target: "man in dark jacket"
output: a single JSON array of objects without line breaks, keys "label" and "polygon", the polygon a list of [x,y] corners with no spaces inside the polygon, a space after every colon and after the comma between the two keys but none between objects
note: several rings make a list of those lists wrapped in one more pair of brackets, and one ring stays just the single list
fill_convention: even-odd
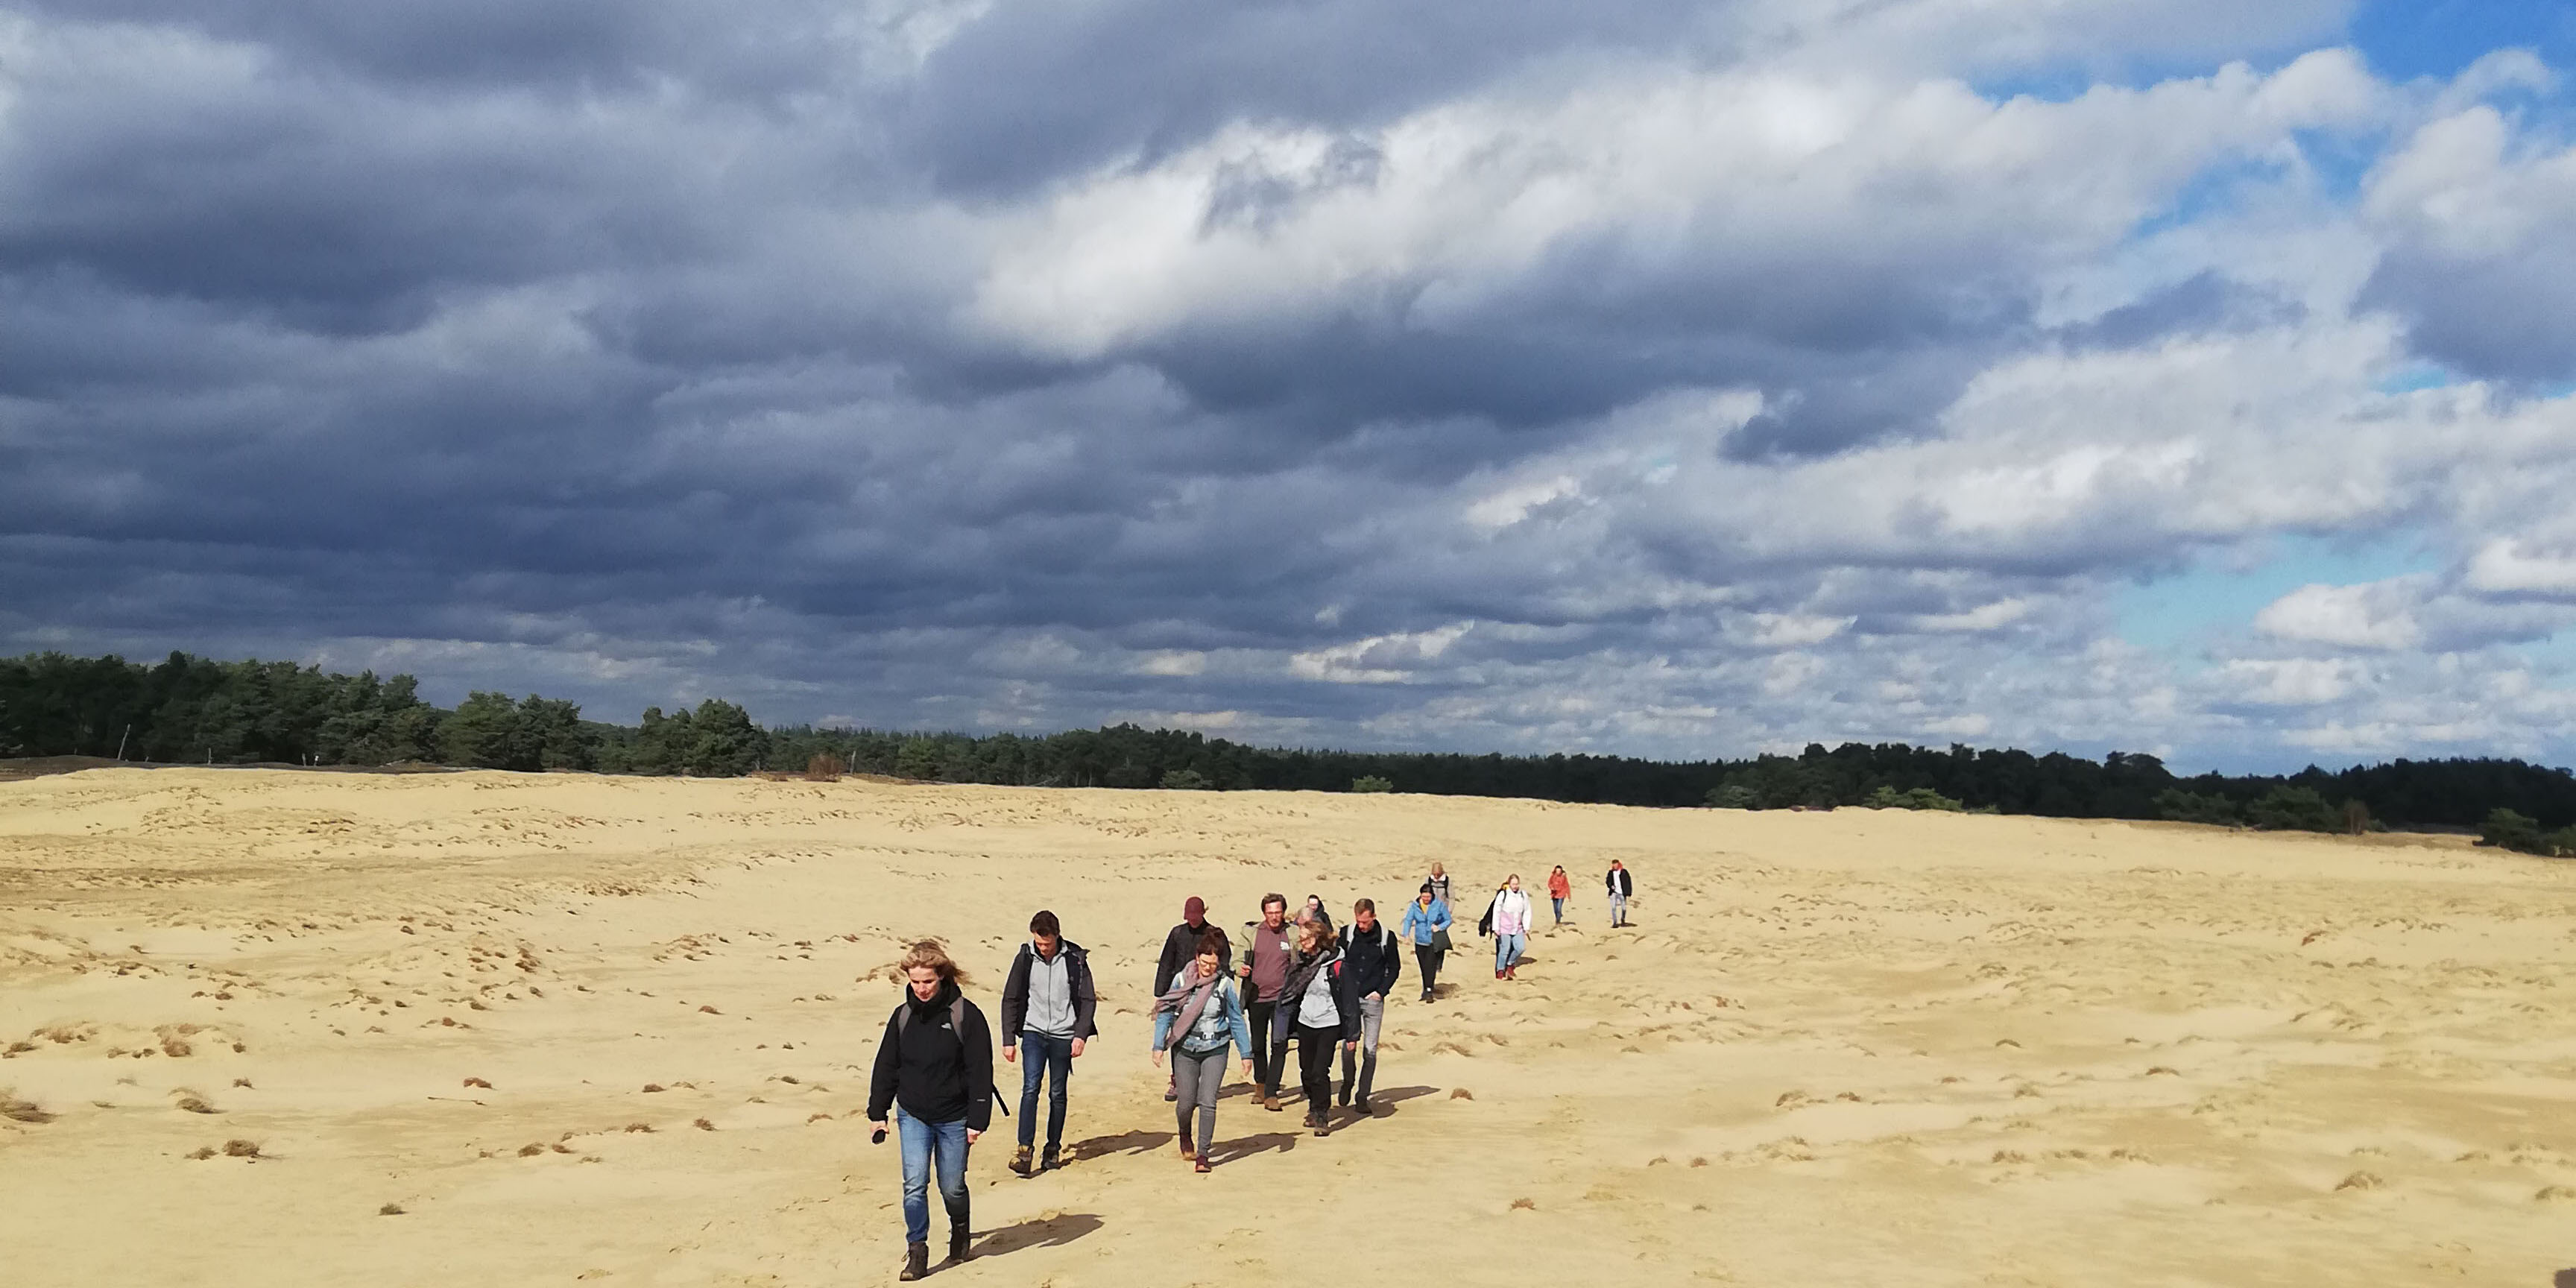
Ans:
[{"label": "man in dark jacket", "polygon": [[1016,955],[1002,993],[1002,1038],[1004,1060],[1018,1062],[1024,1047],[1026,1055],[1018,1121],[1018,1145],[1011,1166],[1016,1175],[1031,1176],[1036,1104],[1042,1078],[1049,1084],[1048,1138],[1039,1168],[1057,1168],[1068,1107],[1068,1082],[1072,1058],[1082,1055],[1088,1038],[1095,1035],[1096,991],[1084,949],[1063,939],[1056,914],[1042,910],[1030,922],[1031,939]]},{"label": "man in dark jacket", "polygon": [[968,1149],[988,1127],[992,1107],[991,1032],[982,1011],[962,996],[955,964],[934,940],[913,946],[900,964],[907,983],[903,999],[889,1017],[874,1064],[867,1114],[882,1141],[890,1109],[899,1130],[904,1181],[902,1206],[907,1229],[907,1255],[899,1280],[911,1281],[927,1275],[928,1186],[934,1167],[950,1227],[949,1261],[962,1263],[970,1254],[969,1194],[964,1175]]},{"label": "man in dark jacket", "polygon": [[1362,1116],[1373,1115],[1370,1093],[1373,1086],[1384,1001],[1402,975],[1399,942],[1393,931],[1378,921],[1373,901],[1365,898],[1355,902],[1353,922],[1340,934],[1348,996],[1354,997],[1359,1014],[1359,1052],[1346,1045],[1341,1056],[1342,1082],[1338,1099],[1343,1107],[1355,1107]]},{"label": "man in dark jacket", "polygon": [[1615,927],[1627,925],[1626,916],[1627,903],[1634,890],[1632,876],[1621,861],[1613,860],[1606,876],[1606,885],[1611,914],[1611,925]]},{"label": "man in dark jacket", "polygon": [[[1195,958],[1199,941],[1208,928],[1205,903],[1199,896],[1191,896],[1185,901],[1183,921],[1169,931],[1160,955],[1149,994],[1158,998],[1173,986],[1174,977]],[[1232,952],[1230,939],[1221,961],[1221,972],[1232,974]],[[1166,1102],[1177,1100],[1176,1083],[1167,1079]]]}]

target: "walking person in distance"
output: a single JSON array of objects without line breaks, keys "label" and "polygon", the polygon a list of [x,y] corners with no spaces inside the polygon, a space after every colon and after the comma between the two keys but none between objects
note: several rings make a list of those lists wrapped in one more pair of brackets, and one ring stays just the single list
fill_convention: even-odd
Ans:
[{"label": "walking person in distance", "polygon": [[899,1280],[916,1281],[928,1273],[928,1188],[934,1172],[948,1219],[950,1263],[962,1263],[970,1256],[971,1224],[965,1173],[969,1148],[988,1127],[993,1100],[991,1031],[982,1011],[963,996],[964,975],[937,940],[915,943],[897,965],[905,981],[904,995],[887,1022],[874,1065],[867,1114],[879,1142],[885,1137],[890,1109],[900,1142],[907,1249]]},{"label": "walking person in distance", "polygon": [[1273,1039],[1285,1030],[1274,1030],[1273,1021],[1295,952],[1295,932],[1286,924],[1287,904],[1284,894],[1272,893],[1263,896],[1261,921],[1246,924],[1245,960],[1236,968],[1244,984],[1243,996],[1255,1042],[1256,1077],[1265,1108],[1275,1111],[1280,1110],[1279,1095],[1285,1059],[1285,1043]]},{"label": "walking person in distance", "polygon": [[1180,1153],[1201,1174],[1209,1172],[1215,1116],[1230,1045],[1241,1054],[1246,1079],[1255,1076],[1253,1039],[1240,996],[1224,964],[1232,955],[1224,932],[1211,928],[1203,934],[1191,959],[1169,979],[1156,999],[1153,1058],[1159,1065],[1169,1051],[1174,1082],[1181,1092],[1176,1101]]},{"label": "walking person in distance", "polygon": [[1627,926],[1626,913],[1628,901],[1633,893],[1633,878],[1622,861],[1613,860],[1606,876],[1606,882],[1612,927]]},{"label": "walking person in distance", "polygon": [[1425,881],[1414,901],[1407,906],[1401,925],[1402,935],[1413,945],[1421,982],[1420,1002],[1432,1001],[1437,977],[1451,943],[1450,930],[1453,920],[1448,905],[1437,897],[1432,883]]},{"label": "walking person in distance", "polygon": [[1357,1050],[1346,1044],[1341,1058],[1342,1080],[1338,1098],[1340,1106],[1355,1108],[1362,1117],[1374,1115],[1371,1099],[1385,999],[1401,976],[1401,957],[1396,935],[1378,920],[1373,900],[1361,898],[1354,905],[1352,923],[1341,932],[1342,972],[1346,980],[1345,992],[1351,996],[1359,1012]]},{"label": "walking person in distance", "polygon": [[[1057,915],[1042,909],[1030,920],[1030,939],[1014,958],[1002,995],[1004,1060],[1017,1061],[1025,1052],[1018,1124],[1018,1144],[1010,1170],[1023,1177],[1058,1167],[1068,1107],[1068,1082],[1072,1060],[1083,1054],[1087,1040],[1096,1034],[1096,989],[1084,949],[1063,939]],[[1042,1161],[1032,1167],[1037,1100],[1042,1079],[1048,1083],[1047,1137]]]},{"label": "walking person in distance", "polygon": [[1297,927],[1296,956],[1284,982],[1273,1020],[1275,1035],[1282,1052],[1292,1034],[1297,1043],[1301,1086],[1309,1109],[1304,1123],[1318,1136],[1328,1135],[1332,1090],[1332,1058],[1335,1046],[1357,1047],[1359,1011],[1355,997],[1348,992],[1348,979],[1334,935],[1319,922],[1308,922]]},{"label": "walking person in distance", "polygon": [[1427,882],[1436,900],[1445,906],[1454,904],[1451,889],[1451,880],[1442,863],[1433,862]]},{"label": "walking person in distance", "polygon": [[[1206,920],[1206,904],[1200,897],[1192,896],[1185,901],[1182,921],[1168,932],[1155,970],[1150,991],[1157,996],[1168,988],[1173,977],[1195,957],[1201,940],[1212,928]],[[1221,969],[1230,976],[1233,971],[1230,944],[1222,955]],[[1175,1081],[1167,1085],[1165,1098],[1168,1103],[1177,1099],[1176,1073]],[[1225,937],[1220,932],[1218,938],[1222,943]]]},{"label": "walking person in distance", "polygon": [[1299,925],[1310,921],[1319,922],[1329,931],[1334,930],[1334,925],[1320,895],[1310,894],[1297,915],[1296,920]]},{"label": "walking person in distance", "polygon": [[1563,926],[1565,902],[1571,895],[1570,878],[1562,865],[1556,865],[1547,880],[1547,889],[1552,902],[1553,916],[1552,929]]},{"label": "walking person in distance", "polygon": [[1516,964],[1524,957],[1532,915],[1530,899],[1521,889],[1521,880],[1516,873],[1507,878],[1488,910],[1490,930],[1496,941],[1496,979],[1516,979]]}]

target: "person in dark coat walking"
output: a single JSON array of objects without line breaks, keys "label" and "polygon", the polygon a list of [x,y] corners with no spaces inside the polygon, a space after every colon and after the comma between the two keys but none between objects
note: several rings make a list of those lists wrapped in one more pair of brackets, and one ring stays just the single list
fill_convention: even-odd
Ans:
[{"label": "person in dark coat walking", "polygon": [[1627,925],[1626,914],[1628,902],[1634,891],[1633,878],[1622,861],[1613,860],[1606,876],[1606,883],[1612,926],[1619,927]]},{"label": "person in dark coat walking", "polygon": [[1272,1021],[1278,1049],[1283,1052],[1292,1034],[1297,1044],[1301,1084],[1309,1110],[1305,1123],[1318,1137],[1328,1135],[1332,1093],[1331,1058],[1336,1045],[1357,1046],[1360,1012],[1333,933],[1317,920],[1298,925],[1296,954],[1281,990]]},{"label": "person in dark coat walking", "polygon": [[949,1223],[949,1263],[961,1263],[971,1256],[971,1224],[965,1172],[969,1149],[988,1127],[993,1103],[991,1030],[981,1009],[963,997],[965,975],[936,940],[916,942],[898,965],[906,983],[903,998],[888,1019],[874,1064],[867,1114],[879,1142],[887,1135],[889,1109],[900,1140],[907,1250],[899,1280],[918,1280],[929,1272],[927,1192],[934,1170]]},{"label": "person in dark coat walking", "polygon": [[[1182,922],[1169,930],[1157,964],[1152,992],[1158,996],[1170,986],[1170,981],[1194,959],[1200,942],[1210,928],[1206,920],[1206,904],[1199,896],[1191,896],[1185,902]],[[1225,974],[1233,973],[1230,941],[1222,954],[1221,967]],[[1170,1103],[1177,1099],[1177,1074],[1167,1083],[1165,1100]]]},{"label": "person in dark coat walking", "polygon": [[1377,919],[1373,900],[1363,898],[1355,902],[1352,923],[1343,930],[1340,938],[1346,987],[1359,1009],[1358,1050],[1346,1046],[1341,1058],[1342,1078],[1338,1099],[1341,1106],[1355,1108],[1362,1117],[1374,1114],[1371,1099],[1385,999],[1400,980],[1402,959],[1397,936]]},{"label": "person in dark coat walking", "polygon": [[[1030,922],[1031,939],[1015,957],[1002,993],[1002,1053],[1005,1061],[1016,1062],[1023,1047],[1027,1052],[1019,1110],[1018,1145],[1010,1170],[1023,1177],[1058,1167],[1068,1107],[1071,1061],[1083,1055],[1088,1039],[1096,1035],[1096,988],[1084,948],[1063,938],[1056,914],[1042,910]],[[1042,1079],[1049,1084],[1047,1138],[1042,1161],[1032,1165],[1037,1100]]]}]

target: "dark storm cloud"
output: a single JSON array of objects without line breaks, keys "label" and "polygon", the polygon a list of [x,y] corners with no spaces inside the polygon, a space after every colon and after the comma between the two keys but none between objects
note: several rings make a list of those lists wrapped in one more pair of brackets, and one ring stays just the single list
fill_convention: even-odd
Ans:
[{"label": "dark storm cloud", "polygon": [[[2009,698],[2029,731],[2111,721],[2109,697],[1937,674],[2081,652],[2094,619],[2056,604],[2123,560],[2174,561],[2192,530],[2167,484],[2104,499],[2070,466],[2079,512],[1967,513],[2059,485],[2008,474],[2021,457],[2127,451],[2106,436],[1907,458],[1965,436],[1955,411],[2000,366],[2054,353],[2150,353],[2176,340],[2304,325],[2272,289],[2222,265],[2063,323],[2038,320],[2070,271],[2093,267],[2208,157],[2287,146],[2279,130],[2236,132],[2254,91],[2210,77],[2174,108],[2141,100],[1998,107],[1945,78],[2143,39],[2121,5],[2083,5],[2044,40],[1918,5],[1193,4],[155,4],[26,6],[0,78],[0,625],[10,646],[279,653],[423,673],[443,699],[472,684],[567,693],[607,716],[714,691],[752,700],[763,717],[1047,728],[1133,714],[1390,745],[1620,746],[1672,750],[1830,729],[1929,737]],[[2443,349],[2438,284],[2397,258],[2380,286]],[[2294,4],[2234,35],[2206,24],[2193,42],[2270,49],[2315,14]],[[1205,255],[1233,238],[1318,273],[1282,284]],[[1165,206],[1086,219],[1082,199],[1123,182],[1166,184]],[[1067,264],[1113,266],[1060,292],[1009,295]],[[1184,205],[1167,241],[1136,229]]]}]

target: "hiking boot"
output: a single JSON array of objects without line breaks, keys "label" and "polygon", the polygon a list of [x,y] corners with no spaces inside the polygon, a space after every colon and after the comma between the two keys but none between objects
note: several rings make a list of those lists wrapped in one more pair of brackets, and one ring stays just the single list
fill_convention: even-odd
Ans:
[{"label": "hiking boot", "polygon": [[1330,1131],[1328,1115],[1319,1113],[1314,1118],[1312,1123],[1313,1135],[1317,1137],[1326,1137]]},{"label": "hiking boot", "polygon": [[962,1225],[950,1229],[948,1261],[952,1264],[963,1263],[971,1258],[971,1248],[972,1236],[970,1230]]},{"label": "hiking boot", "polygon": [[908,1244],[905,1261],[897,1280],[906,1282],[920,1280],[929,1273],[928,1246],[926,1242],[913,1242]]},{"label": "hiking boot", "polygon": [[1045,1148],[1039,1165],[1041,1170],[1055,1170],[1061,1167],[1063,1163],[1059,1145],[1050,1144]]},{"label": "hiking boot", "polygon": [[1263,1105],[1265,1109],[1275,1112],[1281,1111],[1283,1106],[1275,1093],[1267,1093],[1263,1099]]},{"label": "hiking boot", "polygon": [[1033,1152],[1030,1146],[1018,1146],[1014,1153],[1008,1168],[1015,1174],[1024,1178],[1033,1175],[1032,1158]]}]

